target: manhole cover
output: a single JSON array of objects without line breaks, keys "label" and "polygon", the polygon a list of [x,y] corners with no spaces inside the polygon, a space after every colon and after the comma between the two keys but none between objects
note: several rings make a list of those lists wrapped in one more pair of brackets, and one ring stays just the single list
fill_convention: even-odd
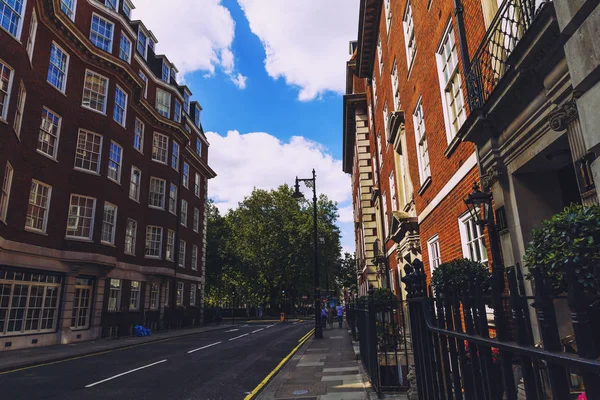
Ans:
[{"label": "manhole cover", "polygon": [[291,393],[294,395],[303,395],[308,393],[310,391],[306,390],[297,390]]}]

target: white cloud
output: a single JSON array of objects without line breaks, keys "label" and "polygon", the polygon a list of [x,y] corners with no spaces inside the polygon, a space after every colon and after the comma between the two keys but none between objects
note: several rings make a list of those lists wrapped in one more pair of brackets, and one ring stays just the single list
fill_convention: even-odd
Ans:
[{"label": "white cloud", "polygon": [[265,67],[268,74],[275,79],[284,78],[287,84],[299,87],[300,91],[298,98],[303,101],[311,100],[322,95],[328,91],[343,93],[345,86],[345,63],[350,57],[348,50],[349,41],[357,39],[359,0],[238,0],[249,22],[252,32],[260,38],[266,51]]},{"label": "white cloud", "polygon": [[240,73],[236,74],[238,75],[234,75],[230,77],[231,81],[240,89],[245,89],[247,77],[244,76]]},{"label": "white cloud", "polygon": [[339,221],[342,222],[353,222],[354,220],[354,213],[352,204],[339,208]]},{"label": "white cloud", "polygon": [[[254,188],[269,190],[284,184],[293,185],[296,176],[303,178],[311,177],[312,169],[316,169],[317,179],[317,192],[326,194],[328,198],[341,204],[340,212],[346,220],[346,209],[349,207],[351,212],[352,206],[345,206],[351,199],[351,186],[350,177],[342,171],[341,161],[333,158],[321,144],[299,136],[294,136],[286,143],[267,133],[259,132],[241,134],[236,130],[228,132],[225,137],[213,132],[207,132],[207,138],[211,144],[209,161],[211,166],[217,173],[217,177],[209,181],[209,197],[213,199],[222,213],[237,206]],[[342,230],[342,244],[344,249],[354,248],[352,225],[340,220],[339,226]],[[303,186],[302,190],[308,197],[310,189]]]},{"label": "white cloud", "polygon": [[164,0],[141,0],[136,3],[136,8],[133,12],[133,18],[142,20],[146,27],[152,31],[158,39],[157,54],[165,54],[177,67],[180,72],[180,79],[185,79],[185,74],[196,71],[205,71],[209,75],[214,74],[217,68],[221,69],[226,75],[235,76],[234,55],[231,50],[235,29],[235,23],[228,9],[221,4],[221,0],[169,0],[166,8]]}]

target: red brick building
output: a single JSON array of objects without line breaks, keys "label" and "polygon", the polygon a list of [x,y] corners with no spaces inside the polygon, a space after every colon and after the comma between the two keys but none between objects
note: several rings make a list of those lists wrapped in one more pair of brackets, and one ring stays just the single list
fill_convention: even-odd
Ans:
[{"label": "red brick building", "polygon": [[73,342],[106,336],[129,335],[135,323],[161,329],[165,324],[182,325],[199,323],[202,317],[205,247],[205,206],[208,180],[216,175],[208,165],[208,145],[200,120],[201,105],[191,100],[191,90],[176,83],[177,68],[165,56],[154,53],[155,36],[141,21],[131,21],[132,5],[129,0],[35,0],[11,2],[0,0],[0,163],[3,183],[0,201],[0,347],[7,349]]},{"label": "red brick building", "polygon": [[[469,113],[464,74],[465,67],[487,30],[483,10],[497,5],[496,0],[433,0],[427,1],[405,0],[363,0],[360,5],[358,38],[350,72],[368,81],[363,106],[368,115],[367,146],[372,182],[365,181],[364,189],[370,198],[363,198],[357,211],[357,249],[361,249],[360,231],[367,229],[372,247],[366,244],[366,251],[358,251],[358,258],[366,258],[369,265],[377,254],[387,256],[387,261],[379,259],[379,271],[388,266],[390,279],[374,272],[368,279],[375,287],[391,285],[398,295],[404,260],[423,259],[428,275],[442,262],[464,257],[487,262],[488,257],[486,233],[470,219],[463,201],[471,191],[473,183],[480,180],[475,149],[472,143],[462,142],[457,134]],[[349,150],[354,147],[361,151],[357,126],[344,130],[344,171],[353,173],[353,165],[362,160]],[[375,223],[369,226],[364,217],[365,210],[372,211]],[[364,293],[368,284],[361,278]],[[346,107],[347,114],[354,111]],[[356,122],[360,118],[355,111]]]}]

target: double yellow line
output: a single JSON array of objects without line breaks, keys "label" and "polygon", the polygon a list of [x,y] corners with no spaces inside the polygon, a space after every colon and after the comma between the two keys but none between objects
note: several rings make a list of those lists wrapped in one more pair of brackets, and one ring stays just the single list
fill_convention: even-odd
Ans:
[{"label": "double yellow line", "polygon": [[260,391],[284,365],[297,351],[310,337],[314,332],[314,327],[309,332],[298,340],[299,344],[283,359],[281,361],[265,378],[265,379],[258,384],[243,400],[249,400],[256,396]]}]

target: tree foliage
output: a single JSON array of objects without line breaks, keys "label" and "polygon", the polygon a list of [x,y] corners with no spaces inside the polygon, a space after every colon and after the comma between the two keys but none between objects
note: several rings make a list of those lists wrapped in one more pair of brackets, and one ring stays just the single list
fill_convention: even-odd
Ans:
[{"label": "tree foliage", "polygon": [[[313,273],[314,269],[314,233],[312,200],[297,200],[292,197],[292,189],[286,184],[275,190],[256,189],[233,209],[222,216],[212,202],[208,204],[206,274],[206,301],[208,305],[235,306],[247,306],[269,305],[276,308],[284,300],[293,304],[299,304],[303,296],[312,297],[314,293]],[[345,267],[346,259],[341,259],[340,231],[336,225],[338,210],[336,203],[321,194],[317,203],[317,221],[319,244],[319,267],[321,288],[325,289],[326,282],[330,282],[330,289],[336,289],[340,283],[337,275]],[[232,299],[232,286],[236,289],[236,299]]]}]

